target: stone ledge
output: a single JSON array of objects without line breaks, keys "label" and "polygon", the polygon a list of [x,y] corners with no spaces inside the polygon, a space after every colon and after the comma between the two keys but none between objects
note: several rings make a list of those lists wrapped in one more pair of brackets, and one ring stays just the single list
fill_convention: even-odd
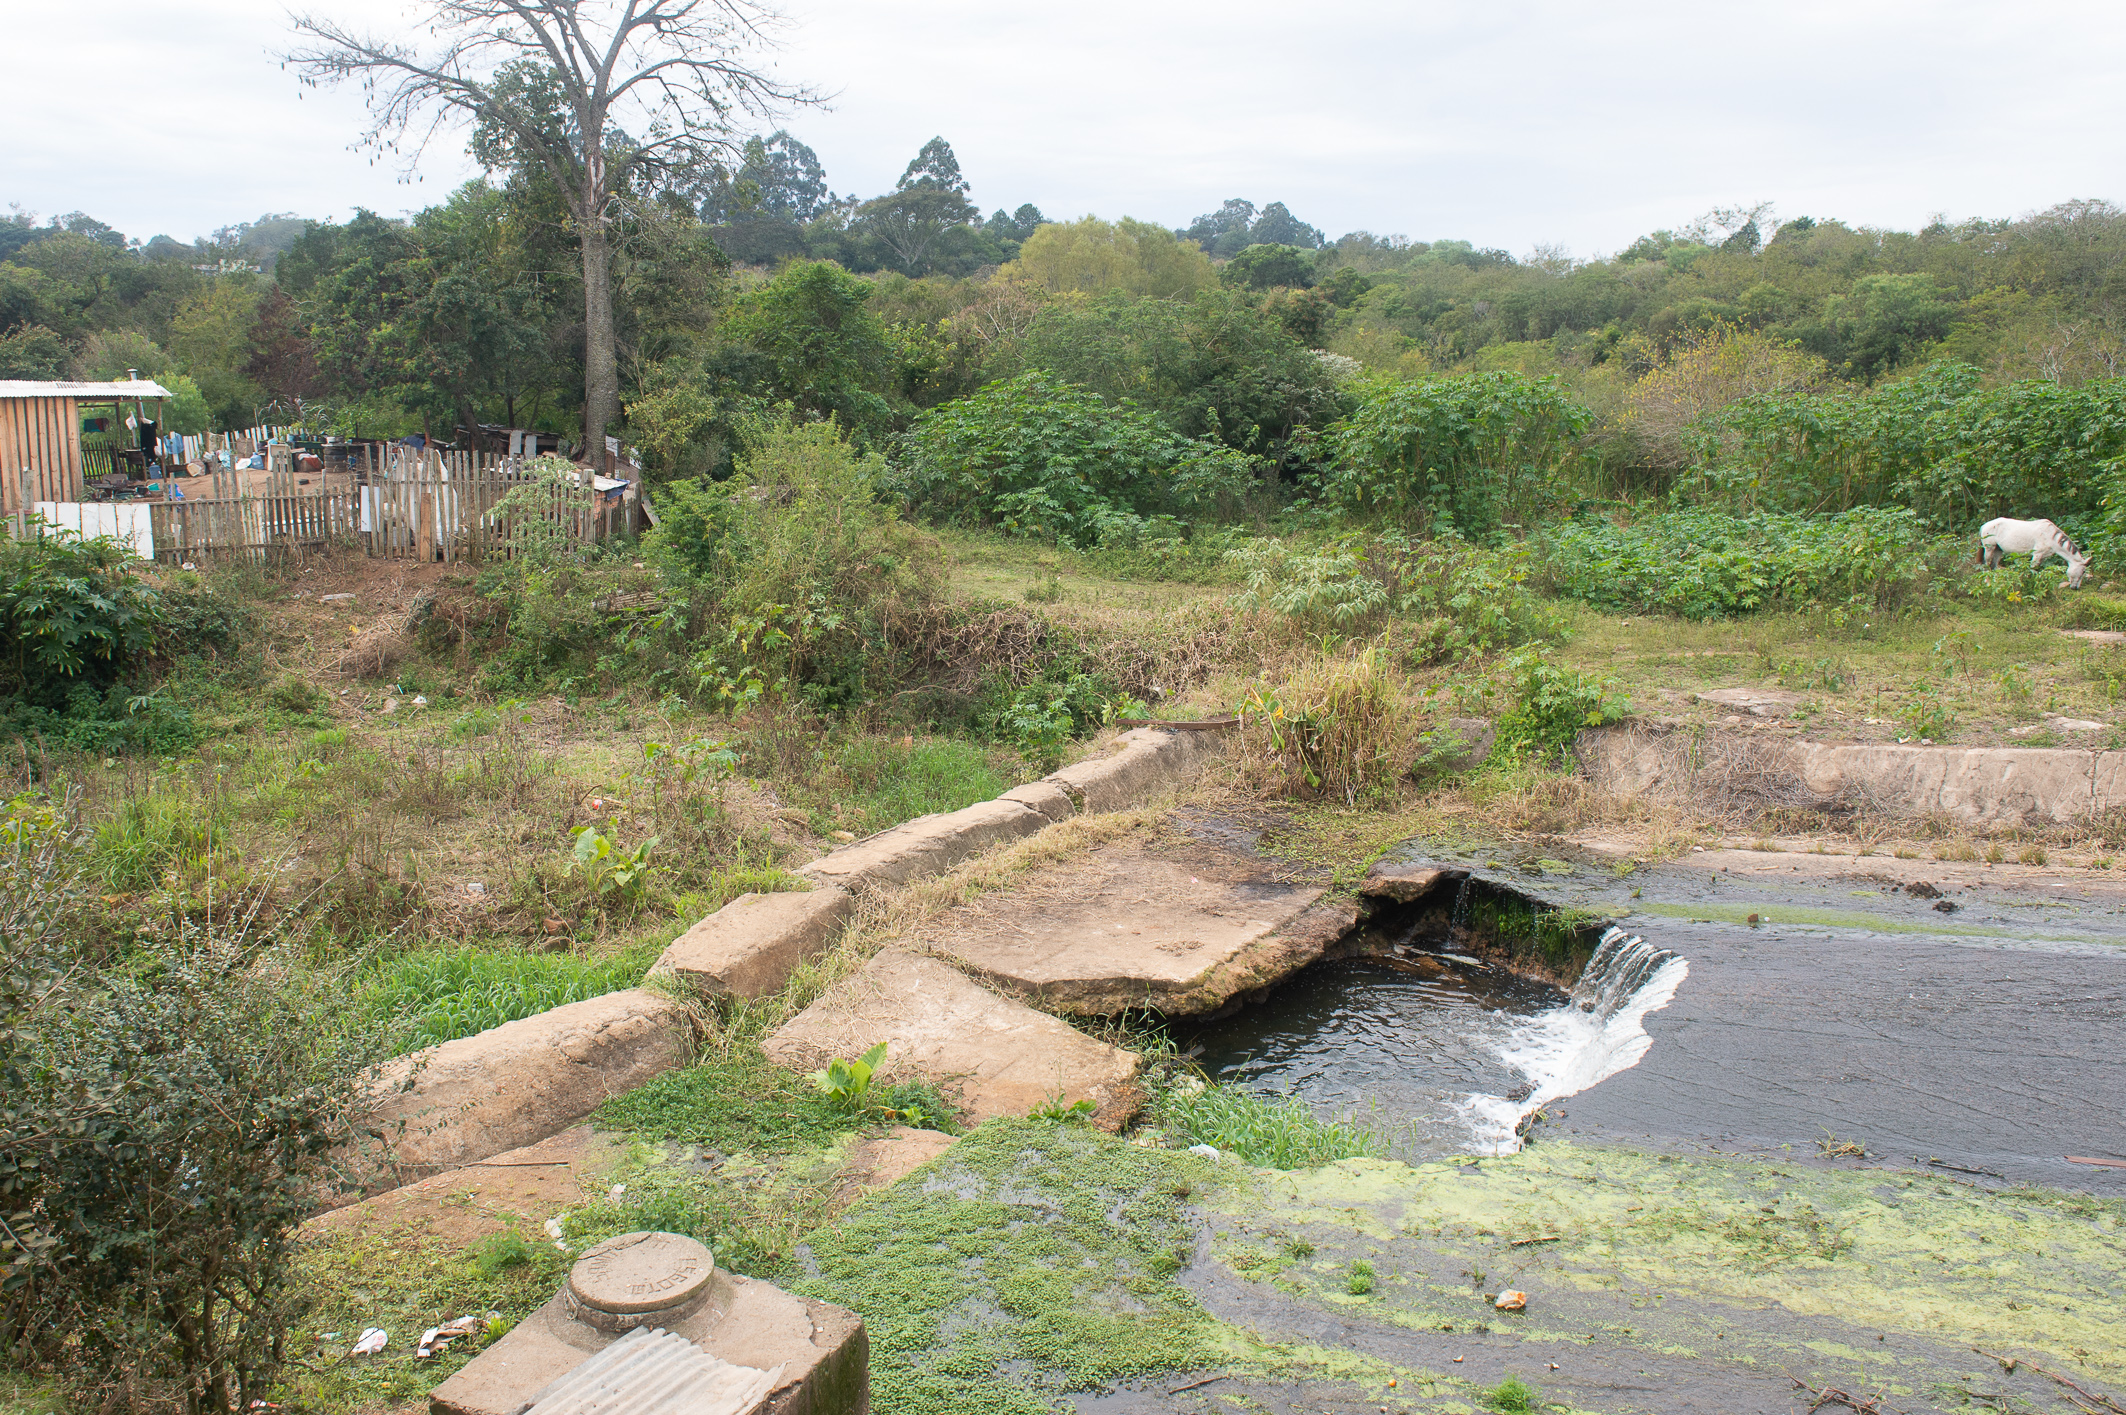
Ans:
[{"label": "stone ledge", "polygon": [[889,1080],[921,1075],[957,1091],[971,1121],[1022,1114],[1058,1094],[1066,1103],[1091,1099],[1104,1118],[1135,1105],[1131,1082],[1140,1058],[1084,1035],[1060,1019],[989,991],[940,960],[892,949],[880,953],[765,1040],[763,1051],[773,1062],[798,1071],[818,1068],[834,1057],[854,1057],[883,1041],[888,1049],[880,1074]]},{"label": "stone ledge", "polygon": [[624,1093],[690,1060],[694,1042],[692,1022],[679,1002],[643,989],[630,989],[571,1004],[433,1047],[391,1063],[376,1082],[362,1129],[384,1132],[384,1154],[368,1156],[380,1171],[371,1191],[400,1185],[529,1144],[579,1122],[607,1098]]},{"label": "stone ledge", "polygon": [[799,873],[817,882],[857,892],[899,885],[938,873],[992,845],[1034,834],[1052,824],[1050,817],[1018,801],[994,799],[948,813],[920,817],[837,850],[803,867]]},{"label": "stone ledge", "polygon": [[1107,755],[1082,761],[1044,778],[1044,782],[1061,787],[1088,812],[1114,811],[1140,805],[1160,788],[1186,775],[1203,760],[1218,755],[1221,749],[1214,733],[1135,728],[1116,737]]},{"label": "stone ledge", "polygon": [[805,893],[743,894],[697,923],[665,949],[652,972],[679,977],[702,995],[756,998],[779,991],[801,964],[825,951],[855,908],[854,896],[830,884]]}]

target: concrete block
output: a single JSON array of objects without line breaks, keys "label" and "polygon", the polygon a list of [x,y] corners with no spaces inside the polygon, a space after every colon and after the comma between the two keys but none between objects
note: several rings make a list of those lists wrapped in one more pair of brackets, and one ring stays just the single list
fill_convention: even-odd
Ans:
[{"label": "concrete block", "polygon": [[567,1005],[418,1052],[388,1066],[373,1090],[362,1128],[384,1131],[385,1148],[373,1188],[394,1187],[531,1143],[575,1124],[610,1096],[624,1093],[691,1059],[694,1037],[690,1019],[676,1001],[642,989],[630,989]]},{"label": "concrete block", "polygon": [[1034,834],[1052,823],[1049,817],[1015,800],[990,800],[949,813],[924,816],[846,846],[804,867],[798,872],[814,881],[854,891],[893,886],[936,874],[994,844]]},{"label": "concrete block", "polygon": [[1216,733],[1204,731],[1169,731],[1149,727],[1132,729],[1117,737],[1106,754],[1069,766],[1043,780],[1064,788],[1087,811],[1114,811],[1141,805],[1159,791],[1195,773],[1205,761],[1222,751]]},{"label": "concrete block", "polygon": [[920,930],[919,945],[1008,993],[1062,1014],[1109,1016],[1135,1007],[1182,1015],[1213,1011],[1317,958],[1333,938],[1300,921],[1323,893],[1319,887],[1283,883],[1257,865],[1198,851],[1173,859],[1135,845],[1118,845],[1040,872],[1015,888],[945,914]]},{"label": "concrete block", "polygon": [[1069,793],[1051,780],[1043,780],[1017,787],[1000,795],[996,800],[1017,802],[1043,815],[1052,823],[1059,823],[1072,817],[1076,812],[1076,807]]},{"label": "concrete block", "polygon": [[779,991],[802,963],[826,950],[854,909],[855,898],[840,887],[824,886],[806,892],[746,893],[697,923],[665,950],[653,971],[680,977],[703,995],[755,998]]},{"label": "concrete block", "polygon": [[889,1048],[880,1073],[888,1079],[920,1076],[959,1087],[961,1103],[974,1121],[1022,1114],[1059,1092],[1067,1103],[1088,1098],[1106,1115],[1138,1103],[1129,1084],[1139,1066],[1138,1056],[1092,1039],[1060,1019],[991,992],[937,959],[891,949],[880,953],[769,1037],[762,1048],[769,1058],[791,1069],[815,1070],[834,1057],[856,1057],[882,1041]]},{"label": "concrete block", "polygon": [[[771,1284],[717,1270],[714,1299],[664,1328],[730,1365],[764,1371],[782,1370],[774,1390],[759,1410],[765,1415],[865,1415],[869,1408],[868,1339],[861,1318],[845,1309],[785,1293]],[[534,1395],[622,1337],[573,1320],[566,1291],[554,1298],[431,1392],[430,1415],[517,1415]]]}]

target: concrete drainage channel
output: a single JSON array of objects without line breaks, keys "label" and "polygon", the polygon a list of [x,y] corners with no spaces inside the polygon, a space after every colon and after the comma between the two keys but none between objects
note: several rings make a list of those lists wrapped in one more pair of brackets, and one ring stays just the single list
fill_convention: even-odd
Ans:
[{"label": "concrete drainage channel", "polygon": [[[1021,1114],[1047,1100],[1090,1101],[1111,1126],[1135,1110],[1138,1057],[1086,1034],[1066,1019],[1146,1010],[1167,1017],[1215,1071],[1243,1085],[1297,1093],[1330,1111],[1346,1096],[1316,1084],[1354,1051],[1468,1069],[1467,1083],[1399,1099],[1407,1157],[1512,1148],[1532,1111],[1634,1067],[1653,1044],[1646,1019],[1673,999],[1689,965],[1623,929],[1559,924],[1537,900],[1442,861],[1376,867],[1354,902],[1298,884],[1227,839],[1124,837],[1022,875],[972,905],[943,911],[870,959],[764,1042],[770,1059],[801,1070],[887,1042],[888,1070],[954,1079],[970,1120]],[[891,891],[1082,814],[1132,808],[1193,776],[1218,745],[1212,734],[1135,729],[1100,755],[991,801],[883,831],[805,866],[810,892],[744,896],[696,925],[668,948],[657,970],[704,998],[768,996],[836,940],[864,895]],[[564,1131],[603,1102],[691,1059],[690,1009],[657,989],[637,988],[556,1009],[402,1060],[381,1089],[370,1126],[388,1136],[396,1183],[470,1165]],[[575,1409],[556,1382],[595,1356],[621,1381],[679,1371],[733,1393],[731,1409],[832,1413],[865,1408],[861,1317],[718,1272],[708,1258],[716,1298],[671,1318],[622,1352],[615,1343],[643,1323],[601,1323],[569,1289],[437,1391],[433,1408],[444,1413]],[[2103,753],[1936,749],[1867,785],[1875,805],[1991,820],[2065,772],[2097,803],[2117,780],[2126,805],[2126,757],[2107,775]],[[1582,744],[1592,777],[1612,790],[1673,789],[1704,769],[1678,742],[1616,734]],[[759,1377],[774,1391],[764,1404],[744,1394]],[[754,1316],[727,1327],[740,1295]]]}]

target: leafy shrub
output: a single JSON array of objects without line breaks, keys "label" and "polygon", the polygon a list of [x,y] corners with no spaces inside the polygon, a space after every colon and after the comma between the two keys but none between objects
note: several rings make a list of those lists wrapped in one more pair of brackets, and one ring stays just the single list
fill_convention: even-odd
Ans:
[{"label": "leafy shrub", "polygon": [[837,709],[860,703],[893,674],[893,629],[934,600],[942,584],[943,558],[933,538],[900,520],[874,493],[887,468],[877,456],[859,456],[833,423],[756,426],[735,475],[726,482],[698,484],[670,495],[676,514],[645,543],[670,577],[691,590],[697,619],[707,631],[691,662],[694,686],[703,696],[735,708],[765,696],[800,695],[816,708]]},{"label": "leafy shrub", "polygon": [[1160,1118],[1183,1144],[1209,1144],[1254,1166],[1283,1169],[1310,1168],[1347,1158],[1386,1156],[1387,1142],[1381,1134],[1351,1121],[1327,1122],[1320,1120],[1296,1097],[1275,1103],[1234,1087],[1212,1085],[1195,1088],[1185,1083],[1166,1094],[1159,1107]]},{"label": "leafy shrub", "polygon": [[48,708],[60,706],[78,685],[102,689],[116,680],[131,660],[147,654],[154,646],[162,612],[160,595],[131,572],[136,561],[129,547],[111,537],[85,539],[73,531],[43,530],[23,540],[0,537],[0,695]]},{"label": "leafy shrub", "polygon": [[1558,594],[1613,610],[1711,620],[1768,608],[1888,609],[1910,602],[1935,588],[1940,567],[1963,553],[1930,535],[1917,516],[1907,510],[1864,507],[1825,517],[1774,515],[1738,517],[1703,509],[1662,513],[1622,527],[1602,520],[1573,521],[1546,529],[1538,538],[1543,554],[1543,576]]},{"label": "leafy shrub", "polygon": [[1497,537],[1508,525],[1528,525],[1566,496],[1563,468],[1577,455],[1579,438],[1592,421],[1592,413],[1569,398],[1552,378],[1531,379],[1516,373],[1493,372],[1420,382],[1379,379],[1364,385],[1359,408],[1327,434],[1331,468],[1323,487],[1331,500],[1387,519],[1413,531],[1483,540]]},{"label": "leafy shrub", "polygon": [[271,1388],[299,1308],[292,1280],[298,1229],[327,1191],[330,1152],[350,1138],[360,1072],[372,1057],[349,1016],[340,980],[307,967],[296,949],[222,928],[141,942],[119,968],[74,951],[74,918],[87,904],[81,878],[63,863],[63,832],[16,831],[0,880],[0,1132],[0,1256],[8,1263],[0,1297],[0,1343],[60,1371],[90,1409],[122,1395],[137,1408],[244,1411]]},{"label": "leafy shrub", "polygon": [[1319,794],[1339,797],[1348,804],[1381,799],[1408,769],[1414,757],[1416,728],[1401,677],[1375,648],[1348,658],[1324,660],[1274,691],[1258,683],[1240,703],[1242,759],[1260,780],[1289,794]]},{"label": "leafy shrub", "polygon": [[903,459],[892,484],[908,502],[943,520],[997,526],[1010,533],[1062,541],[1082,549],[1152,534],[1178,535],[1178,518],[1207,512],[1247,491],[1253,476],[1248,458],[1223,446],[1184,437],[1127,401],[1111,407],[1087,390],[1040,373],[1028,373],[924,413],[904,438]]},{"label": "leafy shrub", "polygon": [[1516,1377],[1507,1377],[1496,1386],[1482,1393],[1482,1401],[1488,1408],[1509,1415],[1519,1415],[1539,1409],[1540,1395],[1535,1389]]},{"label": "leafy shrub", "polygon": [[1616,721],[1630,712],[1630,703],[1617,678],[1551,663],[1540,648],[1517,653],[1504,666],[1515,704],[1497,720],[1498,748],[1527,750],[1544,757],[1558,757],[1568,751],[1582,730]]},{"label": "leafy shrub", "polygon": [[1528,554],[1518,547],[1491,553],[1454,542],[1415,542],[1397,533],[1343,536],[1317,552],[1302,552],[1275,538],[1236,546],[1226,557],[1246,574],[1246,588],[1231,599],[1236,608],[1271,610],[1311,635],[1334,629],[1350,635],[1369,631],[1389,614],[1420,620],[1409,655],[1416,665],[1457,661],[1534,641],[1564,637],[1563,620],[1528,588]]},{"label": "leafy shrub", "polygon": [[1360,1259],[1352,1262],[1347,1275],[1345,1289],[1348,1294],[1358,1296],[1370,1295],[1376,1288],[1377,1274],[1373,1264],[1369,1260]]}]

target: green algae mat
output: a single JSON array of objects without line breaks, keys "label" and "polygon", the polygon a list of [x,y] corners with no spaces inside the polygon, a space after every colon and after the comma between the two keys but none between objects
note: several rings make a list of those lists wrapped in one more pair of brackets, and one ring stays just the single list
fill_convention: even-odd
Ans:
[{"label": "green algae mat", "polygon": [[[1547,1142],[1505,1159],[1415,1166],[1366,1158],[1290,1173],[1137,1146],[1070,1125],[1007,1120],[982,1127],[933,1164],[858,1204],[801,1246],[794,1288],[862,1312],[872,1335],[874,1406],[883,1415],[1006,1412],[1321,1408],[1311,1400],[1403,1410],[1576,1409],[1615,1411],[1790,1409],[1799,1389],[1839,1388],[1899,1410],[2056,1408],[2055,1371],[2093,1390],[2116,1390],[2126,1376],[2126,1202],[2039,1190],[1990,1191],[1907,1170],[1721,1154],[1657,1154]],[[1525,1313],[1499,1312],[1493,1298],[1510,1287],[1528,1294]]]}]

